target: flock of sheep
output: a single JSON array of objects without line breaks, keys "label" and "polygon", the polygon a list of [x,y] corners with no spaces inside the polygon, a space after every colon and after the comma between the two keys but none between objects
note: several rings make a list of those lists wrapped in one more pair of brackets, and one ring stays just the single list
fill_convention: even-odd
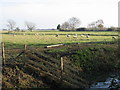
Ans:
[{"label": "flock of sheep", "polygon": [[[66,37],[69,37],[78,38],[78,34],[71,35],[67,34]],[[79,36],[89,38],[91,36],[89,34],[85,35],[82,34]],[[116,40],[118,38],[116,36],[112,36],[112,39]],[[61,35],[57,34],[56,33],[55,37],[59,37]],[[37,32],[35,35],[39,35]],[[27,35],[25,33],[22,35]],[[15,34],[12,35],[15,36]],[[44,35],[46,34],[41,34]],[[118,36],[120,36],[119,34]]]},{"label": "flock of sheep", "polygon": [[[87,34],[87,35],[80,34],[82,35],[79,36],[83,37],[86,36],[84,37],[89,38],[91,36]],[[78,36],[79,35],[75,34],[74,33],[73,38],[77,38]],[[117,37],[116,36],[112,36],[112,39],[117,39]],[[66,37],[70,37],[72,35],[67,34]],[[54,35],[57,37],[59,37],[59,34]]]},{"label": "flock of sheep", "polygon": [[[81,37],[86,36],[86,38],[89,38],[91,36],[87,35],[81,35],[83,34],[80,35]],[[75,34],[74,33],[73,38],[77,38],[78,36],[79,35]],[[66,37],[70,37],[72,35],[67,34]],[[59,34],[56,34],[56,37],[59,37]]]}]

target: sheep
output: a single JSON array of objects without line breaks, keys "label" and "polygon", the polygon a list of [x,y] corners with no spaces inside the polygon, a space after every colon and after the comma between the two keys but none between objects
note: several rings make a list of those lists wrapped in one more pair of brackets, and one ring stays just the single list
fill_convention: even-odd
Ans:
[{"label": "sheep", "polygon": [[114,36],[112,36],[112,39],[118,39]]},{"label": "sheep", "polygon": [[71,36],[67,34],[66,37],[70,37]]},{"label": "sheep", "polygon": [[77,36],[73,36],[73,38],[77,38]]},{"label": "sheep", "polygon": [[59,34],[54,35],[57,37],[59,37]]},{"label": "sheep", "polygon": [[72,36],[74,37],[72,38],[77,38],[77,34],[76,34]]},{"label": "sheep", "polygon": [[82,37],[85,36],[81,34],[80,36]]},{"label": "sheep", "polygon": [[85,36],[88,38],[91,36],[87,35]]}]

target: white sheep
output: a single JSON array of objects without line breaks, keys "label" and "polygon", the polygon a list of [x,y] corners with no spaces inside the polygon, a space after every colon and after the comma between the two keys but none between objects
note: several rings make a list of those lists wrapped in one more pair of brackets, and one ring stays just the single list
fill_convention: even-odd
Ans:
[{"label": "white sheep", "polygon": [[91,36],[87,35],[85,36],[88,38]]},{"label": "white sheep", "polygon": [[112,36],[112,39],[118,39],[114,36]]},{"label": "white sheep", "polygon": [[67,34],[66,37],[70,37],[71,36]]},{"label": "white sheep", "polygon": [[77,34],[76,34],[72,36],[74,37],[72,38],[77,38]]},{"label": "white sheep", "polygon": [[57,37],[59,37],[59,34],[54,35]]},{"label": "white sheep", "polygon": [[85,36],[81,34],[80,36],[82,37]]}]

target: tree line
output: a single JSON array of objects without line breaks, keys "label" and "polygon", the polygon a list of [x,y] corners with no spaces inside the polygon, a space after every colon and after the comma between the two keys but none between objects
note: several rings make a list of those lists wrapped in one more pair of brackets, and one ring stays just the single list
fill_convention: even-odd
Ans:
[{"label": "tree line", "polygon": [[[75,17],[72,17],[68,19],[69,20],[62,23],[63,24],[58,24],[57,26],[57,30],[62,31],[78,31],[93,30],[109,30],[110,31],[117,30],[119,29],[114,27],[108,28],[104,27],[104,21],[101,19],[98,20],[90,23],[90,25],[89,23],[87,28],[80,28],[81,22],[79,18]],[[7,26],[9,31],[14,31],[12,30],[16,31],[20,31],[20,30],[19,26],[18,28],[15,21],[11,19],[7,21]],[[24,23],[26,28],[28,29],[26,30],[32,31],[36,28],[36,24],[35,23],[26,21],[25,23]]]},{"label": "tree line", "polygon": [[[16,31],[20,31],[20,28],[16,26],[16,22],[13,20],[11,19],[7,21],[7,26],[9,31],[14,31],[12,30]],[[25,24],[25,28],[26,26],[27,30],[31,31],[35,29],[36,28],[36,24],[35,23],[26,21]]]},{"label": "tree line", "polygon": [[63,23],[62,24],[58,24],[57,29],[60,31],[89,31],[87,30],[91,31],[89,30],[93,31],[97,30],[98,32],[99,30],[102,31],[100,30],[107,31],[105,30],[110,31],[115,31],[116,30],[117,32],[118,28],[114,27],[112,27],[108,28],[104,27],[104,21],[101,19],[98,20],[90,23],[88,24],[87,28],[80,28],[81,22],[79,18],[73,17],[71,18],[67,21],[66,21]]}]

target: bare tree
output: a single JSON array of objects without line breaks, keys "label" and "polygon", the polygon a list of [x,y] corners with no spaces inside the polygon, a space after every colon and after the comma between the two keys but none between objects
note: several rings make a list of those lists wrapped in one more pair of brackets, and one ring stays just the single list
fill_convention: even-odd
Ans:
[{"label": "bare tree", "polygon": [[96,28],[100,29],[103,29],[104,25],[103,26],[104,23],[102,19],[100,19],[98,20],[93,22],[89,24],[88,25],[89,28],[94,29],[98,29]]},{"label": "bare tree", "polygon": [[103,29],[104,25],[104,23],[102,19],[98,20],[96,22],[96,27],[100,28],[98,29]]},{"label": "bare tree", "polygon": [[14,29],[16,26],[16,22],[15,21],[10,19],[11,20],[6,21],[8,22],[7,26],[10,31]]},{"label": "bare tree", "polygon": [[91,25],[92,28],[95,28],[96,26],[96,22],[92,22]]},{"label": "bare tree", "polygon": [[100,19],[95,22],[99,25],[100,24],[104,24],[103,20],[101,19]]},{"label": "bare tree", "polygon": [[63,23],[60,28],[63,30],[69,30],[70,28],[70,26],[69,21],[68,23],[67,21]]},{"label": "bare tree", "polygon": [[105,27],[101,24],[100,24],[96,26],[101,30]]},{"label": "bare tree", "polygon": [[20,28],[18,27],[16,27],[15,31],[20,31]]},{"label": "bare tree", "polygon": [[34,23],[30,22],[25,22],[25,26],[26,26],[28,30],[33,31],[31,30],[35,29],[35,25],[36,26]]},{"label": "bare tree", "polygon": [[71,30],[75,30],[81,23],[79,19],[75,17],[73,17],[68,20],[70,27]]},{"label": "bare tree", "polygon": [[78,18],[74,17],[70,18],[68,21],[64,22],[61,26],[61,29],[66,30],[75,30],[80,24],[80,20]]}]

